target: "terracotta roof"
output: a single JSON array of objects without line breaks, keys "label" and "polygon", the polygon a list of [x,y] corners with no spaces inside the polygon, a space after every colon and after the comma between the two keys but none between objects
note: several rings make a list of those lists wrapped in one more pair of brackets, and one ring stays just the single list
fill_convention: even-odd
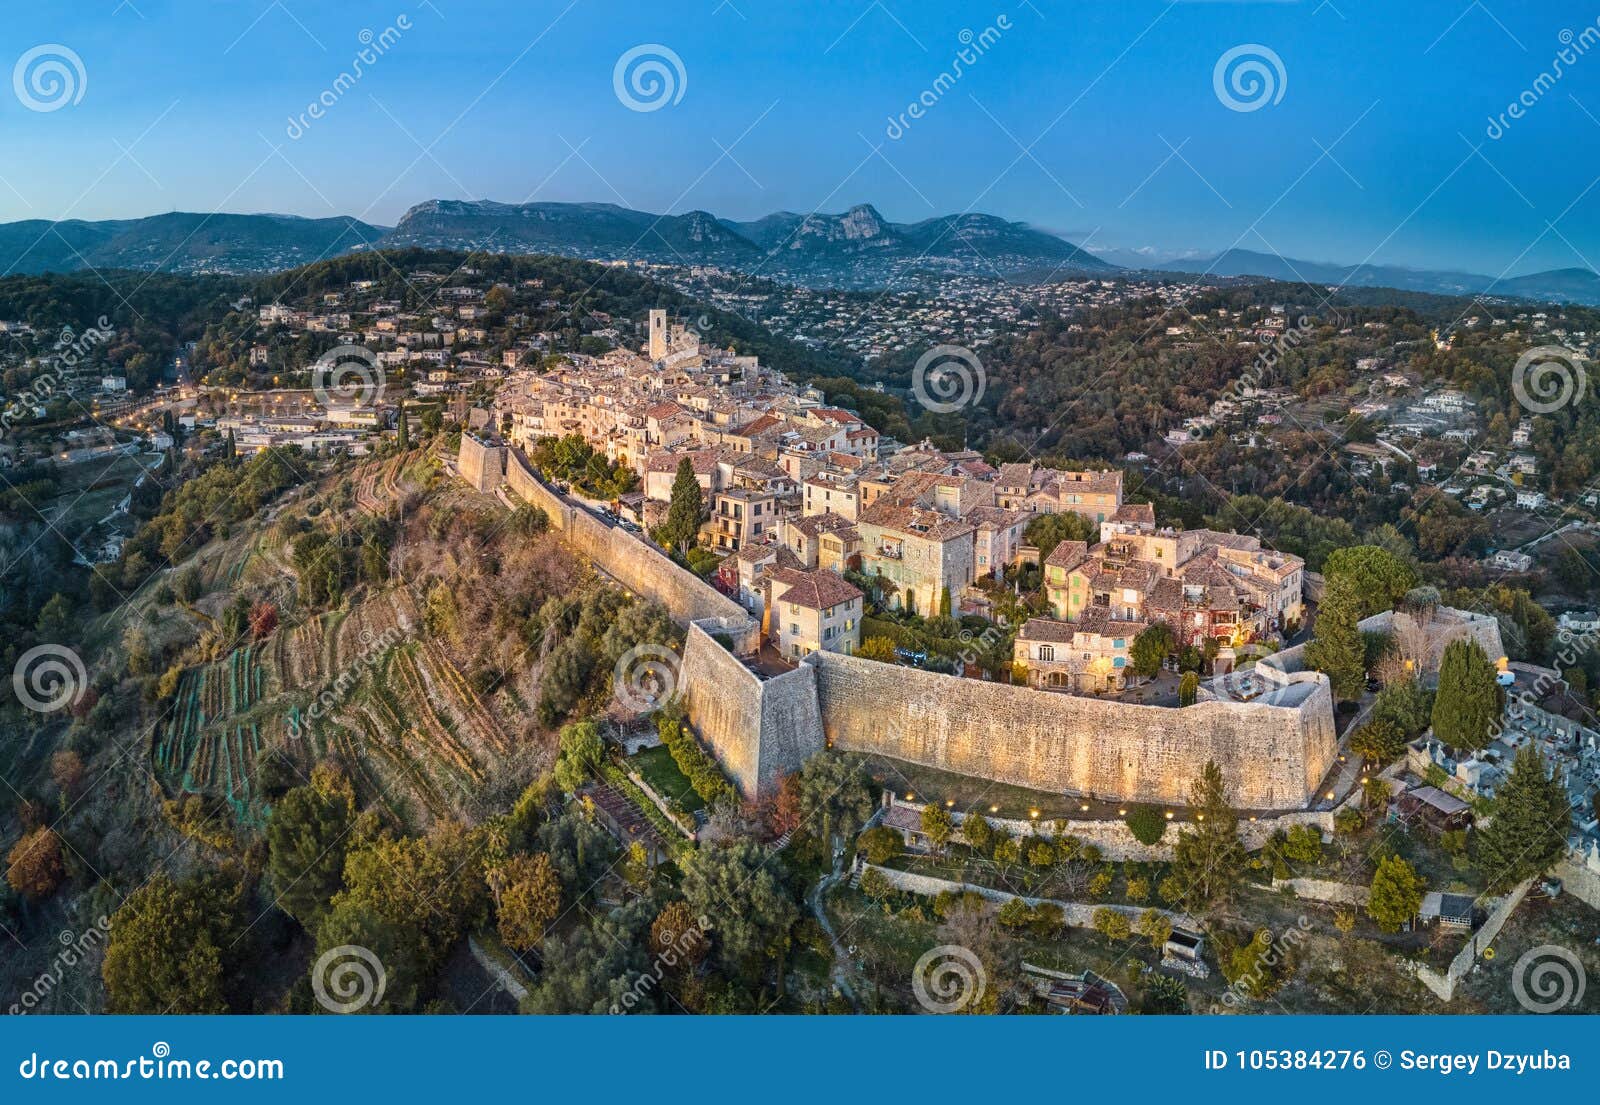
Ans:
[{"label": "terracotta roof", "polygon": [[1045,565],[1065,569],[1069,571],[1081,564],[1087,557],[1088,547],[1086,542],[1074,540],[1070,541],[1064,540],[1057,544],[1045,561]]},{"label": "terracotta roof", "polygon": [[845,602],[861,598],[863,593],[852,584],[833,572],[825,570],[808,571],[791,568],[777,568],[767,576],[773,583],[782,586],[782,590],[775,590],[776,600],[813,609],[824,610]]}]

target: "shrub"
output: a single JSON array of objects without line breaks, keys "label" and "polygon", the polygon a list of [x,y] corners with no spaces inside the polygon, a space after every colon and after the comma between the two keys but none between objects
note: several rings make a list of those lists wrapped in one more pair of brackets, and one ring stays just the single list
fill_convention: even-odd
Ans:
[{"label": "shrub", "polygon": [[1163,813],[1157,806],[1142,804],[1131,807],[1126,819],[1127,826],[1139,842],[1148,846],[1157,844],[1166,830],[1167,822]]},{"label": "shrub", "polygon": [[858,839],[858,850],[871,864],[882,865],[901,853],[903,843],[900,834],[887,826],[877,826],[862,833]]},{"label": "shrub", "polygon": [[1103,935],[1112,940],[1127,940],[1131,934],[1132,926],[1127,916],[1120,911],[1105,906],[1094,910],[1092,921],[1094,928]]}]

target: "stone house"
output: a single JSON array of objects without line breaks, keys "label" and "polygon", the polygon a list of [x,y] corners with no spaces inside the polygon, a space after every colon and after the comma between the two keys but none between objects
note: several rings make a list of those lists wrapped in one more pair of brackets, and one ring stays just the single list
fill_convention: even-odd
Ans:
[{"label": "stone house", "polygon": [[859,649],[864,593],[843,578],[829,571],[775,568],[766,575],[768,635],[784,658],[796,661],[813,652],[823,650],[852,655]]},{"label": "stone house", "polygon": [[971,522],[946,516],[936,510],[902,505],[885,500],[868,507],[861,515],[856,527],[860,535],[863,572],[894,583],[894,593],[888,597],[889,606],[911,609],[924,615],[939,614],[945,594],[953,601],[974,578],[974,539],[976,528]]},{"label": "stone house", "polygon": [[1146,627],[1144,622],[1114,621],[1102,610],[1096,608],[1075,624],[1044,618],[1032,618],[1024,624],[1014,643],[1013,662],[1026,666],[1029,686],[1081,693],[1103,693],[1125,689],[1131,666],[1129,653],[1133,640]]}]

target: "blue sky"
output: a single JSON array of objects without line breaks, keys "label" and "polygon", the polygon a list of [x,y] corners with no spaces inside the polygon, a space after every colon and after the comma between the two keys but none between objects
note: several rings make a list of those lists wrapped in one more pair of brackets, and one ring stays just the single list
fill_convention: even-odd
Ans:
[{"label": "blue sky", "polygon": [[[350,214],[387,225],[428,197],[608,201],[659,212],[702,208],[735,218],[872,203],[895,221],[974,209],[1026,221],[1103,250],[1212,251],[1232,246],[1321,260],[1381,262],[1509,274],[1600,263],[1600,43],[1577,60],[1495,139],[1488,124],[1551,68],[1564,32],[1594,28],[1600,7],[1555,2],[1370,0],[960,3],[902,0],[684,0],[678,3],[239,0],[87,0],[8,9],[5,65],[39,45],[65,45],[83,62],[82,101],[40,113],[0,88],[0,219],[128,217],[175,209]],[[617,58],[646,43],[667,46],[683,63],[682,98],[651,112],[629,111],[613,89]],[[1217,59],[1237,46],[1266,46],[1281,62],[1280,96],[1251,111],[1229,110],[1213,89]],[[411,27],[297,139],[289,124],[351,67],[363,30],[378,34],[404,17]],[[985,51],[907,128],[888,125],[950,68],[965,31],[997,30]]]}]

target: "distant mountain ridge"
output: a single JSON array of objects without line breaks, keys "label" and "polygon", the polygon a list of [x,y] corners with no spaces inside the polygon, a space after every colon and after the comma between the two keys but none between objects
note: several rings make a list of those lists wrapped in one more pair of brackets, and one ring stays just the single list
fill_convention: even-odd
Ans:
[{"label": "distant mountain ridge", "polygon": [[383,245],[461,246],[465,237],[476,248],[499,250],[523,249],[582,255],[605,260],[641,260],[665,263],[723,263],[736,265],[765,260],[768,271],[817,276],[845,276],[895,265],[985,260],[1004,270],[1051,265],[1067,269],[1109,271],[1115,268],[1072,243],[1021,223],[977,213],[939,217],[908,225],[888,222],[870,203],[855,206],[840,214],[779,212],[750,222],[722,219],[701,210],[678,215],[656,215],[609,204],[534,203],[514,205],[485,201],[432,200],[412,208],[385,239]]},{"label": "distant mountain ridge", "polygon": [[1600,275],[1583,268],[1570,268],[1499,279],[1478,274],[1387,265],[1348,265],[1300,260],[1243,249],[1231,249],[1210,257],[1175,260],[1150,266],[1150,271],[1202,274],[1227,277],[1256,276],[1278,280],[1353,287],[1378,287],[1456,296],[1487,295],[1544,301],[1600,305]]},{"label": "distant mountain ridge", "polygon": [[702,210],[663,216],[608,203],[527,203],[434,199],[415,205],[392,229],[346,217],[311,219],[288,215],[170,213],[128,220],[50,222],[37,220],[0,224],[0,275],[116,268],[187,273],[260,273],[278,271],[362,249],[412,246],[514,253],[547,253],[591,259],[714,265],[815,286],[876,287],[914,270],[959,270],[1038,281],[1058,276],[1151,273],[1247,277],[1461,296],[1478,294],[1600,306],[1600,275],[1584,268],[1568,268],[1501,279],[1464,272],[1308,261],[1241,249],[1124,269],[1059,236],[982,212],[940,216],[913,223],[890,223],[869,203],[836,214],[781,211],[747,222],[723,218]]},{"label": "distant mountain ridge", "polygon": [[115,268],[185,272],[251,273],[287,269],[373,245],[386,233],[386,229],[346,217],[312,219],[283,215],[206,214],[174,212],[137,219],[96,221],[71,220],[58,222],[35,220],[0,224],[0,274],[26,274]]}]

